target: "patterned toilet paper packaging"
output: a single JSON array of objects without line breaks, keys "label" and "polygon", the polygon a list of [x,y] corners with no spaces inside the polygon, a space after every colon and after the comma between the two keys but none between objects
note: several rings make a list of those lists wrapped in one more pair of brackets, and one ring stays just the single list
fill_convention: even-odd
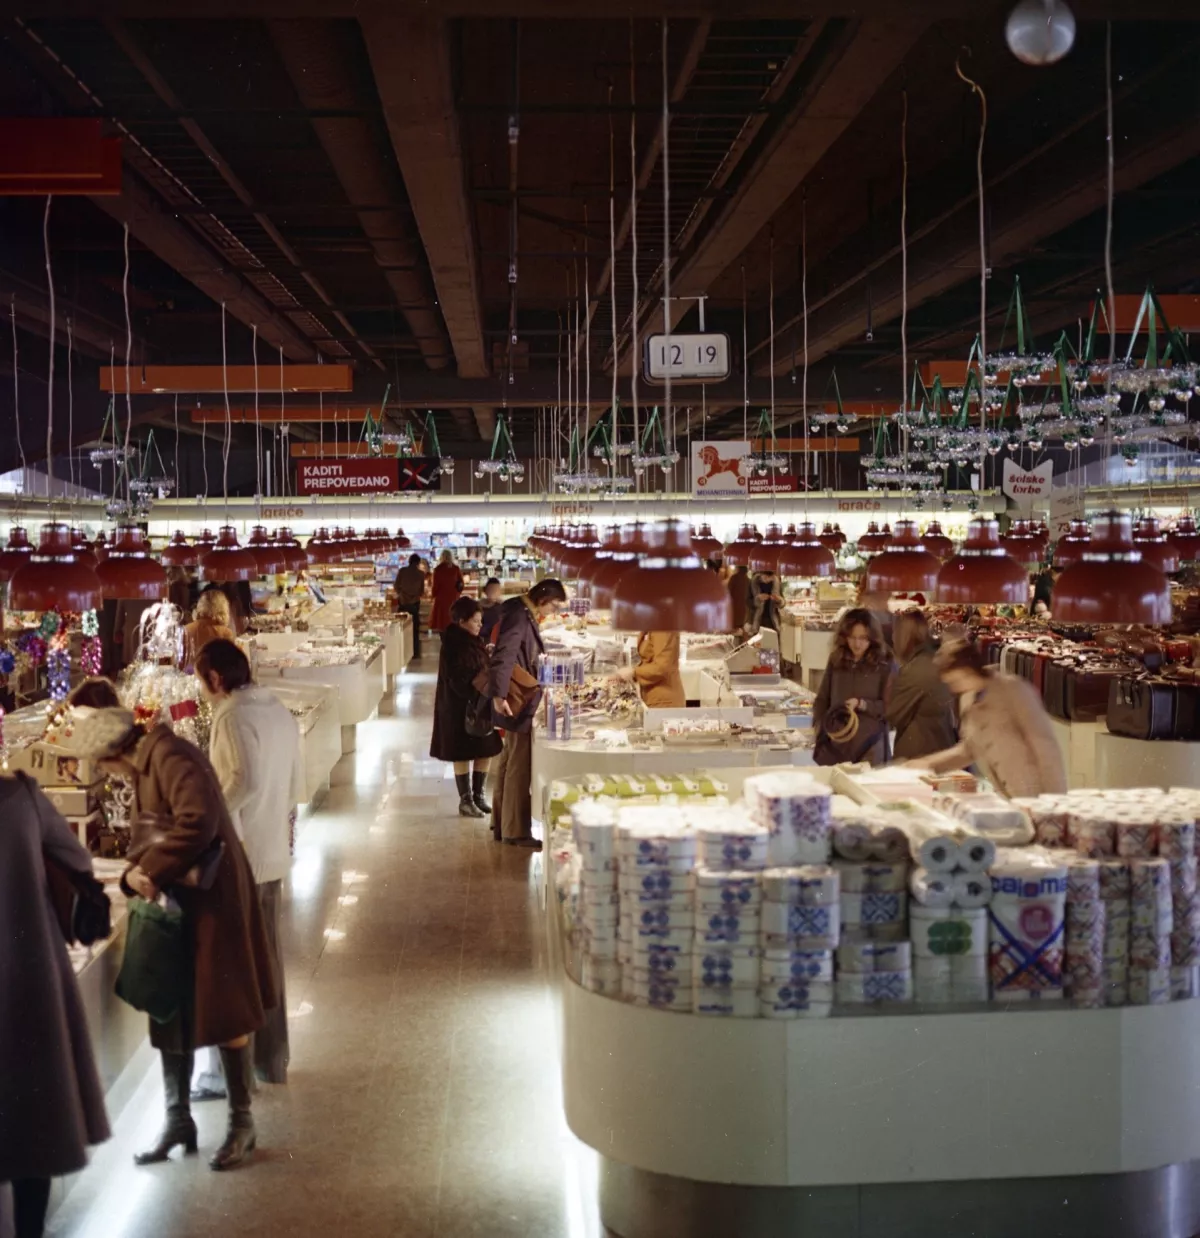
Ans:
[{"label": "patterned toilet paper packaging", "polygon": [[906,833],[895,826],[886,826],[873,833],[870,849],[872,859],[890,863],[907,863],[911,858],[910,842]]},{"label": "patterned toilet paper packaging", "polygon": [[706,946],[702,951],[699,947],[693,957],[693,971],[696,986],[722,988],[757,988],[761,978],[761,959],[759,951],[753,948],[735,947],[719,952]]},{"label": "patterned toilet paper packaging", "polygon": [[1196,846],[1196,824],[1191,820],[1167,818],[1161,822],[1159,828],[1159,855],[1163,858],[1173,861],[1195,856]]},{"label": "patterned toilet paper packaging", "polygon": [[777,948],[791,944],[803,949],[814,950],[835,949],[838,944],[840,923],[838,906],[808,906],[778,903],[766,899],[762,912],[762,943],[767,949]]},{"label": "patterned toilet paper packaging", "polygon": [[894,971],[896,972],[842,973],[836,978],[836,998],[839,1004],[856,1004],[877,1002],[896,1003],[911,1001],[913,996],[912,971]]},{"label": "patterned toilet paper packaging", "polygon": [[760,1015],[760,1000],[757,990],[753,988],[707,989],[695,988],[693,992],[693,1013],[704,1016],[744,1018],[754,1018]]},{"label": "patterned toilet paper packaging", "polygon": [[702,867],[696,871],[696,901],[698,907],[755,907],[762,903],[763,891],[760,874],[739,869],[719,870]]},{"label": "patterned toilet paper packaging", "polygon": [[1167,860],[1170,870],[1170,885],[1173,899],[1186,898],[1195,894],[1197,889],[1198,861],[1194,855],[1188,855],[1180,858]]},{"label": "patterned toilet paper packaging", "polygon": [[675,893],[684,893],[690,897],[695,889],[695,875],[693,871],[677,872],[652,867],[632,870],[623,867],[619,873],[618,887],[623,895],[626,891],[643,893],[648,896],[664,898]]},{"label": "patterned toilet paper packaging", "polygon": [[759,1017],[766,1019],[797,1019],[826,1018],[831,1016],[833,1006],[832,1001],[822,1002],[813,1001],[781,1003],[777,1003],[764,999],[760,999],[759,1008]]},{"label": "patterned toilet paper packaging", "polygon": [[1116,855],[1116,833],[1114,823],[1110,816],[1082,812],[1072,814],[1069,827],[1072,840],[1078,854],[1091,858],[1110,857]]},{"label": "patterned toilet paper packaging", "polygon": [[896,863],[871,862],[855,863],[838,860],[833,865],[838,874],[842,893],[888,893],[904,891],[907,887],[908,865],[902,862]]},{"label": "patterned toilet paper packaging", "polygon": [[835,824],[832,842],[834,853],[838,856],[851,861],[867,861],[871,856],[872,832],[867,825],[857,822],[845,822]]},{"label": "patterned toilet paper packaging", "polygon": [[929,1005],[951,1005],[955,1000],[953,985],[950,976],[931,973],[925,968],[918,966],[912,971],[912,981],[913,999],[919,1003]]},{"label": "patterned toilet paper packaging", "polygon": [[631,920],[636,920],[642,907],[663,908],[675,911],[691,911],[695,905],[695,898],[692,891],[685,889],[676,890],[664,895],[656,889],[647,890],[641,887],[618,886],[619,902],[625,913]]},{"label": "patterned toilet paper packaging", "polygon": [[608,996],[619,996],[621,991],[622,969],[618,963],[608,960],[599,960],[585,954],[581,960],[581,983],[584,988],[596,993]]},{"label": "patterned toilet paper packaging", "polygon": [[1128,978],[1129,1003],[1135,1005],[1155,1005],[1166,1004],[1170,1001],[1171,989],[1171,973],[1169,967],[1147,968],[1132,966],[1129,971]]},{"label": "patterned toilet paper packaging", "polygon": [[1131,893],[1129,865],[1127,861],[1110,858],[1099,859],[1098,866],[1101,898],[1105,901],[1128,899]]},{"label": "patterned toilet paper packaging", "polygon": [[767,865],[769,833],[765,827],[749,821],[728,825],[704,825],[697,828],[700,862],[709,869],[762,869]]},{"label": "patterned toilet paper packaging", "polygon": [[603,904],[593,903],[580,903],[579,908],[580,914],[579,921],[584,928],[590,932],[603,934],[607,932],[615,933],[619,919],[619,907],[610,903]]},{"label": "patterned toilet paper packaging", "polygon": [[1067,862],[1067,903],[1089,903],[1099,901],[1101,897],[1100,874],[1100,866],[1099,861],[1073,855]]},{"label": "patterned toilet paper packaging", "polygon": [[971,956],[982,959],[987,956],[989,933],[987,909],[928,908],[914,905],[910,910],[910,928],[913,956],[929,958]]},{"label": "patterned toilet paper packaging", "polygon": [[582,871],[579,892],[579,903],[584,904],[603,905],[607,904],[615,906],[619,905],[620,899],[620,893],[615,881],[615,873],[613,882],[597,885],[586,879],[588,874]]},{"label": "patterned toilet paper packaging", "polygon": [[947,908],[952,905],[954,896],[953,877],[952,872],[933,872],[923,867],[912,869],[909,880],[909,886],[913,899],[922,906]]},{"label": "patterned toilet paper packaging", "polygon": [[851,893],[843,892],[840,898],[841,923],[847,927],[860,925],[867,927],[903,922],[907,911],[908,898],[905,892],[881,892]]},{"label": "patterned toilet paper packaging", "polygon": [[760,1001],[779,1007],[793,1004],[804,1006],[814,1003],[822,1004],[831,1003],[834,997],[834,984],[828,981],[786,980],[775,982],[764,980],[759,989]]},{"label": "patterned toilet paper packaging", "polygon": [[1158,845],[1158,831],[1154,825],[1130,820],[1118,820],[1116,824],[1116,849],[1118,857],[1137,858],[1151,857],[1156,854]]},{"label": "patterned toilet paper packaging", "polygon": [[991,992],[998,1001],[1019,993],[1061,993],[1064,944],[1067,868],[1034,849],[1007,849],[1000,852],[992,871],[993,898],[989,908],[990,938],[989,949]]},{"label": "patterned toilet paper packaging", "polygon": [[744,792],[751,819],[768,830],[768,863],[773,866],[826,863],[831,855],[833,829],[831,811],[832,795],[828,788],[802,775],[790,773],[752,775],[744,784]]},{"label": "patterned toilet paper packaging", "polygon": [[840,883],[838,872],[828,865],[803,865],[768,868],[763,874],[763,888],[765,899],[776,902],[810,906],[835,906],[839,903]]},{"label": "patterned toilet paper packaging", "polygon": [[756,945],[762,929],[762,921],[759,909],[750,910],[698,912],[695,921],[696,943],[710,944],[723,942],[748,946]]},{"label": "patterned toilet paper packaging", "polygon": [[[652,945],[636,953],[636,970],[657,974],[678,976],[690,980],[694,970],[693,955],[673,949],[662,948],[656,945]],[[635,957],[631,948],[628,958],[630,967],[635,966]]]},{"label": "patterned toilet paper packaging", "polygon": [[618,949],[619,943],[617,933],[611,929],[597,929],[592,931],[585,928],[582,933],[582,944],[584,952],[597,961],[607,961],[616,962],[618,958]]},{"label": "patterned toilet paper packaging", "polygon": [[1131,966],[1143,970],[1161,970],[1169,967],[1171,962],[1171,935],[1173,924],[1169,865],[1166,860],[1156,859],[1131,859],[1131,918],[1129,955]]},{"label": "patterned toilet paper packaging", "polygon": [[648,952],[652,947],[658,950],[671,950],[682,953],[690,954],[694,945],[692,928],[644,928],[631,926],[627,936],[631,943],[635,954]]},{"label": "patterned toilet paper packaging", "polygon": [[912,947],[909,941],[893,942],[864,941],[841,944],[835,954],[839,971],[846,972],[896,971],[910,969],[912,965]]},{"label": "patterned toilet paper packaging", "polygon": [[695,914],[692,908],[675,908],[642,904],[631,916],[632,925],[635,931],[692,930],[695,926]]},{"label": "patterned toilet paper packaging", "polygon": [[768,949],[763,951],[761,961],[761,982],[767,985],[780,985],[796,982],[832,982],[834,977],[834,952],[830,950],[815,950]]},{"label": "patterned toilet paper packaging", "polygon": [[1173,966],[1170,970],[1171,980],[1171,994],[1172,1000],[1185,1000],[1200,996],[1200,966]]}]

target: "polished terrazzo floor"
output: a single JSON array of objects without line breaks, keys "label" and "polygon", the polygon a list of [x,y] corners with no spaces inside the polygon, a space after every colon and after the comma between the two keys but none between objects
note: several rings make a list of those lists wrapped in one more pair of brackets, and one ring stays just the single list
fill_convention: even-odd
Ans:
[{"label": "polished terrazzo floor", "polygon": [[385,701],[379,717],[359,726],[358,751],[341,761],[329,799],[302,825],[284,915],[293,1066],[287,1087],[263,1087],[255,1105],[261,1147],[252,1166],[222,1176],[211,1173],[205,1160],[224,1134],[224,1103],[196,1105],[202,1155],[138,1170],[132,1152],[152,1140],[161,1119],[161,1084],[151,1068],[106,1144],[50,1220],[54,1238],[199,1238],[221,1233],[253,1238],[299,1235],[524,1238],[598,1238],[595,1156],[571,1136],[562,1117],[554,990],[549,977],[540,896],[541,856],[493,843],[484,821],[461,820],[448,767],[427,758],[436,660],[428,656],[398,680],[394,701]]}]

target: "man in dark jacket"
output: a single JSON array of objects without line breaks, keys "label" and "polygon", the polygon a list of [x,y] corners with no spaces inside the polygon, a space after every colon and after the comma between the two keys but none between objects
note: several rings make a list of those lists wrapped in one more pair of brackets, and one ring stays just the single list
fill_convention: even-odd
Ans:
[{"label": "man in dark jacket", "polygon": [[544,649],[539,626],[541,619],[554,615],[567,600],[562,583],[549,577],[535,584],[528,593],[509,599],[500,606],[499,630],[489,668],[489,689],[496,725],[505,728],[504,747],[494,775],[492,829],[495,840],[540,850],[542,844],[532,837],[531,772],[533,718],[541,691],[530,691],[527,702],[515,712],[507,699],[516,679],[516,687],[525,687],[538,676],[538,656]]},{"label": "man in dark jacket", "polygon": [[397,611],[407,613],[412,617],[413,639],[413,656],[418,659],[421,655],[420,628],[420,606],[424,591],[427,577],[420,567],[420,556],[414,553],[409,557],[407,565],[398,571],[394,584],[397,602]]},{"label": "man in dark jacket", "polygon": [[497,577],[491,577],[484,583],[480,604],[483,616],[483,625],[481,631],[481,637],[486,644],[494,643],[496,630],[500,622],[503,599],[502,585]]}]

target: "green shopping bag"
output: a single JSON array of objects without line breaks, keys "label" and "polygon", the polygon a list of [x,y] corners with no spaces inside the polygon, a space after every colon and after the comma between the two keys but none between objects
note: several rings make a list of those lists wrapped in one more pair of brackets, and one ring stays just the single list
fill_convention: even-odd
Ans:
[{"label": "green shopping bag", "polygon": [[141,898],[130,900],[124,956],[115,987],[116,994],[135,1009],[145,1012],[156,1022],[167,1023],[175,1017],[187,1002],[191,971],[182,913],[178,908],[167,908]]}]

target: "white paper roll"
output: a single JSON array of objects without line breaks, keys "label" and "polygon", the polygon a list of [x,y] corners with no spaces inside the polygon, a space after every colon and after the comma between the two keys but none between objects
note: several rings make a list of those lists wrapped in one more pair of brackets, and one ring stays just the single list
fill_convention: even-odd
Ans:
[{"label": "white paper roll", "polygon": [[848,860],[864,861],[870,858],[871,852],[872,831],[867,825],[859,822],[835,823],[833,834],[833,847],[835,854]]},{"label": "white paper roll", "polygon": [[912,870],[909,879],[910,892],[917,903],[926,907],[947,908],[952,905],[954,896],[953,877],[950,872],[933,872],[921,866]]},{"label": "white paper roll", "polygon": [[977,980],[986,983],[988,976],[988,960],[985,954],[952,956],[949,960],[952,979],[956,982],[968,980]]},{"label": "white paper roll", "polygon": [[990,903],[992,891],[990,878],[986,872],[978,871],[966,871],[953,874],[953,902],[955,906],[966,909],[984,908]]},{"label": "white paper roll", "polygon": [[667,929],[651,929],[631,928],[629,936],[635,954],[656,951],[672,951],[691,955],[693,947],[693,930],[689,928]]},{"label": "white paper roll", "polygon": [[995,858],[996,844],[990,839],[979,835],[971,834],[959,841],[959,867],[966,872],[980,873],[989,869]]},{"label": "white paper roll", "polygon": [[909,941],[887,942],[868,940],[859,942],[842,943],[837,950],[837,963],[839,971],[857,972],[910,970],[912,962],[912,949]]},{"label": "white paper roll", "polygon": [[828,865],[799,865],[766,869],[763,875],[763,887],[765,898],[776,902],[810,906],[832,906],[838,903],[840,891],[840,883],[837,871]]},{"label": "white paper roll", "polygon": [[832,982],[785,979],[775,982],[764,980],[760,986],[759,995],[761,1000],[775,1005],[821,1003],[832,1002],[834,995],[834,986]]},{"label": "white paper roll", "polygon": [[862,925],[867,927],[904,922],[907,910],[908,902],[907,893],[900,892],[843,893],[840,898],[841,920],[844,925]]},{"label": "white paper roll", "polygon": [[892,892],[905,890],[907,886],[908,866],[905,862],[887,863],[876,861],[861,863],[852,863],[844,861],[836,861],[833,866],[838,873],[841,891],[845,893]]},{"label": "white paper roll", "polygon": [[756,949],[736,948],[719,953],[707,948],[703,950],[698,948],[693,958],[693,971],[696,984],[706,987],[757,987],[761,977],[761,959]]},{"label": "white paper roll", "polygon": [[987,974],[977,977],[953,977],[951,983],[952,997],[954,1004],[979,1003],[990,1001],[990,992]]},{"label": "white paper roll", "polygon": [[627,956],[630,969],[636,968],[639,972],[648,972],[656,974],[680,976],[690,978],[693,971],[693,956],[688,953],[652,946],[647,949],[634,952],[631,946]]},{"label": "white paper roll", "polygon": [[762,923],[760,913],[756,910],[752,912],[711,912],[697,916],[695,924],[696,942],[698,947],[718,943],[739,944],[745,946],[757,945]]},{"label": "white paper roll", "polygon": [[870,846],[872,858],[884,862],[908,862],[912,856],[909,838],[903,831],[894,826],[886,826],[874,832]]},{"label": "white paper roll", "polygon": [[635,932],[678,930],[690,932],[695,926],[696,920],[693,908],[673,908],[641,904],[632,917],[632,925]]},{"label": "white paper roll", "polygon": [[974,957],[982,961],[986,958],[988,946],[988,919],[986,909],[932,908],[914,905],[910,909],[910,928],[913,956],[924,958]]},{"label": "white paper roll", "polygon": [[760,1001],[756,988],[693,988],[693,1012],[698,1015],[718,1017],[751,1018],[759,1017]]},{"label": "white paper roll", "polygon": [[838,976],[836,982],[836,999],[841,1004],[858,1004],[878,1002],[889,1003],[907,1002],[912,1000],[912,974],[909,970],[896,972],[846,973]]},{"label": "white paper roll", "polygon": [[1171,999],[1171,970],[1169,966],[1150,969],[1138,967],[1130,967],[1128,994],[1130,1005],[1158,1005],[1168,1003]]},{"label": "white paper roll", "polygon": [[638,893],[650,897],[664,898],[677,893],[693,894],[695,888],[695,875],[693,871],[680,872],[658,869],[631,869],[622,868],[619,872],[618,887],[622,895]]},{"label": "white paper roll", "polygon": [[947,1005],[955,1002],[952,982],[949,976],[944,977],[927,975],[916,969],[913,974],[913,997],[916,1002],[929,1005]]},{"label": "white paper roll", "polygon": [[769,836],[767,829],[756,823],[746,820],[725,825],[715,824],[700,825],[697,829],[700,862],[709,869],[760,869],[766,866]]},{"label": "white paper roll", "polygon": [[764,900],[762,912],[762,932],[765,946],[775,948],[775,938],[781,946],[791,943],[801,947],[815,949],[835,948],[838,942],[840,922],[838,905],[811,907],[780,903]]},{"label": "white paper roll", "polygon": [[948,986],[953,974],[952,964],[949,958],[939,957],[917,956],[913,961],[912,971],[915,981],[926,980],[943,980]]},{"label": "white paper roll", "polygon": [[917,864],[932,873],[951,873],[961,867],[961,855],[958,841],[953,834],[946,832],[933,834],[919,842],[914,849],[914,856]]},{"label": "white paper roll", "polygon": [[612,904],[579,903],[579,923],[590,932],[615,932],[619,919],[620,908]]}]

